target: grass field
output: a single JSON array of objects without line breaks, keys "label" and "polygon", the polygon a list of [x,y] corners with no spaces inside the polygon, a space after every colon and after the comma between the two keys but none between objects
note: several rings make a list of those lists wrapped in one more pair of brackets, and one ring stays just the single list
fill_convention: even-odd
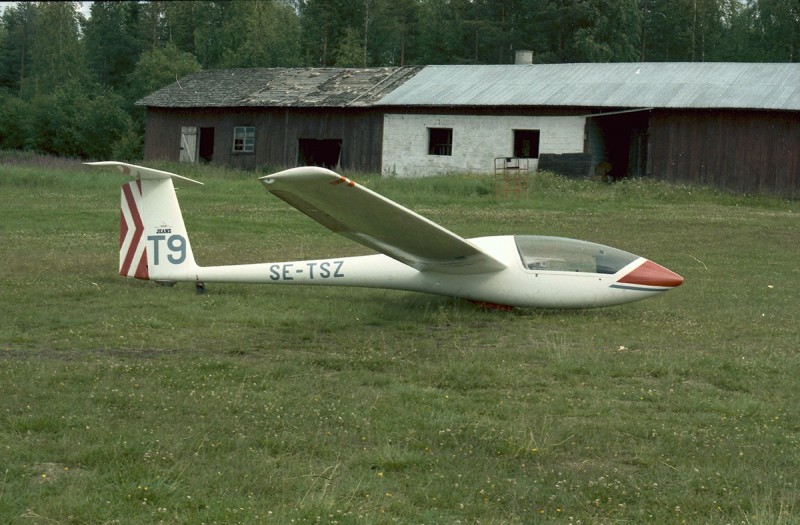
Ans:
[{"label": "grass field", "polygon": [[[383,290],[211,284],[204,296],[185,283],[169,288],[117,276],[120,175],[68,163],[5,161],[0,179],[0,524],[86,523],[484,523],[634,523],[791,524],[800,522],[800,203],[764,197],[733,196],[705,189],[634,180],[610,186],[537,174],[527,200],[496,201],[489,178],[462,176],[407,180],[351,175],[357,180],[467,237],[505,233],[530,233],[569,236],[611,245],[648,257],[685,276],[685,285],[658,298],[613,308],[576,311],[483,311],[457,299]],[[253,174],[194,167],[160,166],[206,182],[206,187],[179,190],[195,256],[201,265],[367,254],[365,249],[331,233],[264,191]]]}]

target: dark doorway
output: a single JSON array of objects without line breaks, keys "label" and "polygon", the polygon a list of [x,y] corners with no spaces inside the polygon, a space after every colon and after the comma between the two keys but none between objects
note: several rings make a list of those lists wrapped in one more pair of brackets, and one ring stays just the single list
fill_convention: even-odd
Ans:
[{"label": "dark doorway", "polygon": [[606,115],[592,115],[588,122],[590,136],[595,138],[590,143],[589,150],[593,157],[596,168],[600,168],[601,164],[606,167],[604,175],[610,180],[618,180],[628,177],[643,177],[648,175],[648,137],[650,110],[641,110],[617,112]]},{"label": "dark doorway", "polygon": [[532,158],[537,159],[539,155],[540,130],[520,130],[514,130],[514,157],[521,158]]},{"label": "dark doorway", "polygon": [[301,165],[308,165],[319,166],[331,169],[337,168],[339,164],[342,144],[342,139],[299,139],[298,162]]},{"label": "dark doorway", "polygon": [[205,162],[210,162],[213,160],[214,144],[214,136],[215,128],[211,127],[201,127],[199,137],[199,146],[198,155],[200,159]]}]

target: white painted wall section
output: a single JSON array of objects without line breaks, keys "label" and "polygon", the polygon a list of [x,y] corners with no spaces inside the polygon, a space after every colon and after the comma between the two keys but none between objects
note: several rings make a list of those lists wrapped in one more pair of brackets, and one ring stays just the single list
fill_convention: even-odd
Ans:
[{"label": "white painted wall section", "polygon": [[[384,132],[382,154],[384,174],[406,177],[422,176],[454,172],[491,173],[495,157],[513,157],[514,141],[514,130],[521,129],[540,130],[539,154],[583,153],[585,117],[577,116],[517,116],[385,114],[384,119]],[[428,155],[428,128],[453,128],[452,155]],[[536,163],[531,161],[531,170]]]}]

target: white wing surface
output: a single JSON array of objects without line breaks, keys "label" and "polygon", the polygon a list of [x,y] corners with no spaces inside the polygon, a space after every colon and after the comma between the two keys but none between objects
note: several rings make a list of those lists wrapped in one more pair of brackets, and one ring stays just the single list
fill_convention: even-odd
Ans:
[{"label": "white wing surface", "polygon": [[421,271],[461,274],[493,272],[505,269],[505,265],[465,239],[412,211],[332,171],[318,167],[301,167],[287,170],[260,178],[267,190],[331,230]]}]

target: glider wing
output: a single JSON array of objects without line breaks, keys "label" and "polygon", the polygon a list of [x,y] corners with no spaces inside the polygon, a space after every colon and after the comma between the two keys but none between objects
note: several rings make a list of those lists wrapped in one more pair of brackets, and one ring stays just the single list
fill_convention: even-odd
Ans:
[{"label": "glider wing", "polygon": [[470,242],[420,215],[332,171],[318,167],[299,167],[259,178],[267,190],[329,229],[421,271],[461,274],[493,272],[505,269],[505,265]]}]

